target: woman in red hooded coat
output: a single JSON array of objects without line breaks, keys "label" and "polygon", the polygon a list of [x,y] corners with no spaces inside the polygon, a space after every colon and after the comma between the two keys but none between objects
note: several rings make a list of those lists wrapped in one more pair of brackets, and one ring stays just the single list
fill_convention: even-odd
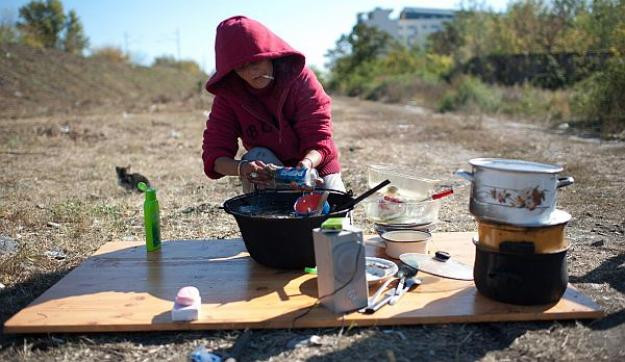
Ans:
[{"label": "woman in red hooded coat", "polygon": [[[203,154],[204,172],[209,178],[217,179],[227,175],[241,177],[245,193],[251,190],[249,181],[261,182],[269,180],[268,164],[296,167],[315,168],[324,182],[326,188],[345,191],[341,178],[337,147],[332,139],[331,99],[324,91],[313,72],[305,66],[305,57],[259,22],[243,16],[234,16],[218,24],[215,43],[216,73],[207,81],[206,90],[215,95],[211,111],[203,135]],[[237,153],[239,137],[247,152],[240,160],[233,159]]]}]

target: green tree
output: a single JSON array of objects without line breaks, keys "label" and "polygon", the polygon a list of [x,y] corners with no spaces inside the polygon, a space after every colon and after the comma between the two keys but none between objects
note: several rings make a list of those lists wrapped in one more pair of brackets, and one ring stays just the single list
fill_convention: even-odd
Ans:
[{"label": "green tree", "polygon": [[330,77],[329,88],[335,88],[343,79],[358,73],[366,77],[365,72],[369,72],[371,67],[370,63],[375,61],[381,56],[386,54],[390,49],[397,46],[397,42],[387,33],[376,28],[367,26],[363,24],[356,24],[352,29],[351,33],[347,35],[343,34],[336,43],[336,47],[328,51],[326,55],[329,60]]},{"label": "green tree", "polygon": [[591,6],[590,20],[585,23],[586,29],[592,36],[594,40],[593,47],[596,50],[609,51],[620,54],[621,56],[625,54],[625,0],[593,0]]},{"label": "green tree", "polygon": [[464,45],[464,38],[460,31],[458,22],[452,21],[443,24],[443,30],[430,34],[428,40],[427,49],[435,54],[452,55],[456,49]]},{"label": "green tree", "polygon": [[82,24],[75,11],[71,10],[68,15],[68,20],[66,26],[65,35],[63,39],[63,49],[67,52],[74,54],[82,54],[83,50],[88,47],[89,42],[87,37],[85,36]]},{"label": "green tree", "polygon": [[42,1],[34,0],[19,9],[19,15],[21,20],[17,23],[24,43],[35,46],[50,48],[58,48],[60,45],[61,33],[65,27],[66,16],[63,11],[63,6],[60,0],[50,0]]},{"label": "green tree", "polygon": [[356,24],[349,35],[341,35],[334,50],[329,50],[326,55],[330,60],[329,67],[334,70],[348,73],[365,62],[373,60],[386,53],[389,48],[395,42],[389,34],[376,28],[367,26],[363,24]]}]

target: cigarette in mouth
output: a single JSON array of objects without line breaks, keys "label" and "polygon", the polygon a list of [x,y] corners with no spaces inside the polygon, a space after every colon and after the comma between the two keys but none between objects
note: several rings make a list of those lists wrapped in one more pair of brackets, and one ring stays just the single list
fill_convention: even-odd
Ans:
[{"label": "cigarette in mouth", "polygon": [[269,75],[261,75],[261,77],[272,80],[274,79],[274,77]]}]

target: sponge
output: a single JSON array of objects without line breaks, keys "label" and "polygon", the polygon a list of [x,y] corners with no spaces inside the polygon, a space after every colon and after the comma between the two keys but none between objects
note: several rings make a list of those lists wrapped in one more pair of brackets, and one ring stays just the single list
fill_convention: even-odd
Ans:
[{"label": "sponge", "polygon": [[192,286],[188,286],[180,289],[177,293],[171,315],[173,321],[190,321],[198,319],[201,305],[201,297],[197,288]]}]

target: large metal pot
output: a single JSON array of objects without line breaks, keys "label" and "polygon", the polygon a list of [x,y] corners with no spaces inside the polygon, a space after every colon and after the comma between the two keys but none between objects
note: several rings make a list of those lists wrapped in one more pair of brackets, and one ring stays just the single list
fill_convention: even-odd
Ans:
[{"label": "large metal pot", "polygon": [[474,279],[477,290],[482,294],[488,297],[501,302],[524,305],[534,305],[555,303],[560,299],[566,290],[568,282],[568,275],[566,259],[567,247],[562,250],[552,253],[534,253],[535,248],[533,243],[526,242],[520,243],[504,242],[500,244],[498,250],[482,246],[480,241],[474,239],[473,241],[476,246],[476,256],[474,266]]},{"label": "large metal pot", "polygon": [[[326,215],[302,217],[288,214],[293,211],[293,205],[302,192],[290,190],[264,190],[253,193],[237,196],[224,202],[224,210],[235,217],[247,250],[252,258],[257,262],[269,267],[285,269],[299,269],[315,266],[315,260],[312,230],[319,227],[323,221],[329,217],[345,216],[351,208],[334,211]],[[331,190],[327,201],[333,208],[339,207],[354,199],[350,193]]]},{"label": "large metal pot", "polygon": [[536,226],[547,223],[556,207],[557,189],[574,183],[573,177],[557,177],[563,169],[561,166],[518,160],[491,158],[476,158],[469,161],[473,168],[472,172],[457,170],[455,174],[472,182],[470,205],[470,212],[477,218],[516,225],[532,225]]}]

